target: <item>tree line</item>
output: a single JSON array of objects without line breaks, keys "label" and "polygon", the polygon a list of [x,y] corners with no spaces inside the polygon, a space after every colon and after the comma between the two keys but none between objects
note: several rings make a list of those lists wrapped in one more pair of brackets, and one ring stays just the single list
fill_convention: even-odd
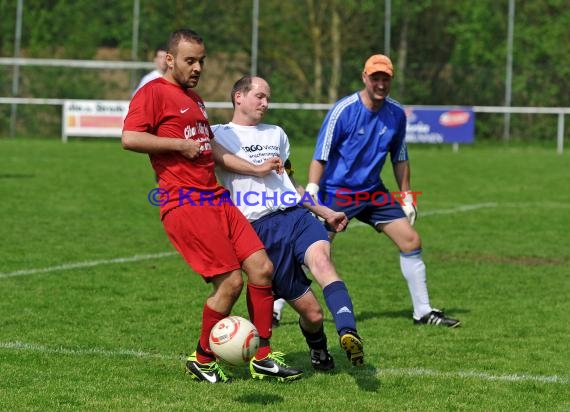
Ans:
[{"label": "tree line", "polygon": [[[395,72],[392,96],[405,105],[504,105],[507,52],[508,0],[391,0],[390,51],[384,50],[385,0],[259,0],[258,74],[270,81],[274,102],[329,103],[361,87],[360,73],[365,59],[373,53],[388,53],[393,60]],[[141,0],[137,58],[142,61],[151,59],[154,48],[165,41],[172,30],[181,27],[191,27],[205,38],[208,56],[204,76],[198,90],[207,101],[229,100],[229,86],[239,77],[250,72],[252,25],[252,0],[221,1]],[[131,60],[133,42],[133,0],[24,0],[21,57]],[[570,10],[564,0],[517,0],[515,4],[512,91],[511,106],[569,107],[570,57],[566,47],[570,41]],[[21,67],[20,97],[107,99],[129,99],[134,77],[141,77],[144,72],[39,67]],[[18,134],[58,136],[60,131],[60,108],[29,108],[19,106]],[[314,137],[324,112],[270,111],[271,121],[280,122],[292,136]],[[512,134],[523,139],[552,138],[556,125],[554,116],[520,115],[512,118]],[[0,50],[3,57],[13,56],[16,8],[15,0],[0,0]],[[480,115],[476,124],[477,138],[498,139],[502,132],[502,115]],[[0,93],[11,97],[12,67],[0,66]],[[3,104],[0,108],[0,125],[3,132],[8,129],[9,107]],[[213,112],[218,121],[227,121],[230,114]]]}]

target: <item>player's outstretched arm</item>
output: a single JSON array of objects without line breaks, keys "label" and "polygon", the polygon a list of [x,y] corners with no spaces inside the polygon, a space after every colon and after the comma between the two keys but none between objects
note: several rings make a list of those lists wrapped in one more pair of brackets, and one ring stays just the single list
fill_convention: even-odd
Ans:
[{"label": "player's outstretched arm", "polygon": [[345,230],[349,222],[348,218],[344,212],[337,212],[323,205],[321,205],[316,196],[312,196],[308,197],[307,194],[311,195],[307,190],[297,183],[292,176],[289,176],[298,193],[301,195],[301,205],[309,210],[315,215],[328,223],[328,225],[335,229],[336,233]]},{"label": "player's outstretched arm", "polygon": [[178,152],[190,160],[197,158],[200,154],[200,144],[196,141],[189,139],[181,139],[161,138],[146,132],[130,131],[123,131],[122,136],[122,148],[140,153],[155,154],[174,152]]}]

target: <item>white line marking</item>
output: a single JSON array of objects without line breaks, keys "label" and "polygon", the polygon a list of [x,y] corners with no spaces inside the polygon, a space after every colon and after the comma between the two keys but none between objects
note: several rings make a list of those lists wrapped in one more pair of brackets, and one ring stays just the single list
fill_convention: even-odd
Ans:
[{"label": "white line marking", "polygon": [[[488,373],[475,371],[440,371],[431,369],[417,368],[389,368],[385,369],[376,369],[373,373],[378,376],[412,376],[442,378],[475,379],[485,381],[522,382],[535,382],[553,384],[568,384],[568,378],[555,375],[551,376],[520,374],[492,375]],[[79,348],[75,349],[62,347],[55,347],[51,348],[44,345],[26,343],[19,341],[12,342],[0,342],[0,349],[12,350],[29,351],[67,355],[82,356],[93,355],[107,357],[113,357],[128,356],[138,358],[150,358],[168,360],[183,360],[184,356],[167,355],[136,350],[128,349],[111,350],[99,348]]]},{"label": "white line marking", "polygon": [[[499,206],[498,203],[486,203],[466,205],[461,205],[457,207],[448,209],[439,209],[424,211],[420,211],[418,214],[418,218],[422,219],[421,218],[429,216],[447,214],[462,213],[480,209],[489,208],[495,208]],[[354,227],[369,226],[368,224],[359,221],[355,221],[354,223],[351,222],[348,226],[348,228]]]},{"label": "white line marking", "polygon": [[518,374],[498,375],[493,375],[485,372],[469,371],[456,371],[452,372],[440,371],[430,369],[418,368],[401,368],[397,369],[382,369],[378,371],[377,375],[412,376],[431,377],[476,379],[486,381],[528,382],[530,381],[544,383],[552,383],[567,384],[569,379],[557,375],[551,376]]},{"label": "white line marking", "polygon": [[[117,263],[134,262],[143,260],[154,259],[171,256],[177,252],[165,252],[161,253],[148,255],[138,255],[130,257],[104,260],[91,261],[71,263],[44,268],[34,269],[27,269],[19,270],[14,272],[0,273],[0,279],[5,278],[43,273],[47,273],[62,270],[67,270],[88,267],[92,267],[100,265]],[[462,205],[454,208],[446,209],[437,209],[429,211],[420,211],[419,218],[435,215],[461,213],[486,208],[495,208],[499,206],[498,203],[480,203],[482,204]],[[347,229],[358,227],[368,226],[367,224],[357,221],[350,224]],[[520,207],[521,204],[507,204],[504,206]],[[555,202],[556,207],[561,205]],[[563,206],[568,207],[568,205]]]},{"label": "white line marking", "polygon": [[30,269],[26,269],[5,273],[0,273],[0,279],[4,278],[52,272],[56,271],[67,270],[97,266],[101,265],[118,263],[135,262],[144,260],[157,259],[174,255],[178,252],[164,252],[155,254],[139,255],[128,257],[90,261],[78,262],[43,268]]},{"label": "white line marking", "polygon": [[428,216],[444,214],[449,214],[458,213],[487,208],[494,208],[498,207],[498,203],[481,203],[483,204],[461,205],[455,208],[447,209],[439,209],[423,212],[418,216]]},{"label": "white line marking", "polygon": [[13,342],[0,342],[0,349],[7,349],[31,351],[45,353],[50,353],[70,355],[76,355],[80,356],[85,355],[97,355],[107,357],[128,356],[140,358],[176,359],[183,359],[179,356],[170,356],[129,349],[109,350],[98,348],[90,348],[74,349],[59,347],[51,348],[43,345],[26,343],[19,341]]},{"label": "white line marking", "polygon": [[[24,269],[12,272],[0,273],[0,279],[12,277],[29,275],[82,268],[91,267],[108,264],[134,262],[171,256],[177,252],[165,252],[163,253],[144,255],[138,255],[130,257],[71,263],[64,264],[50,267],[33,269]],[[499,205],[496,203],[483,203],[481,204],[464,205],[449,209],[438,209],[430,211],[420,212],[419,217],[423,217],[440,214],[450,214],[470,211],[485,208],[493,208]],[[369,226],[359,221],[349,224],[348,228],[354,227]]]}]

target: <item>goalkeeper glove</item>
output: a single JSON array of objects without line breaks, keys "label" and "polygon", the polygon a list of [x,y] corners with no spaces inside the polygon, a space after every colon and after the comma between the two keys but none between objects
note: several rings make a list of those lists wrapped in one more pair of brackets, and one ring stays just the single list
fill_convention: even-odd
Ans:
[{"label": "goalkeeper glove", "polygon": [[309,193],[311,197],[317,199],[318,194],[319,190],[319,186],[317,184],[313,183],[308,183],[305,189],[305,191]]},{"label": "goalkeeper glove", "polygon": [[[318,197],[319,187],[317,184],[313,183],[308,183],[305,189],[305,192],[309,193],[309,194],[313,200],[315,206],[316,205],[318,204]],[[312,213],[315,218],[322,222],[326,222],[324,218],[314,213]]]},{"label": "goalkeeper glove", "polygon": [[403,199],[403,203],[402,208],[410,224],[413,226],[415,222],[417,215],[417,209],[414,203],[414,197],[411,191],[406,191]]}]

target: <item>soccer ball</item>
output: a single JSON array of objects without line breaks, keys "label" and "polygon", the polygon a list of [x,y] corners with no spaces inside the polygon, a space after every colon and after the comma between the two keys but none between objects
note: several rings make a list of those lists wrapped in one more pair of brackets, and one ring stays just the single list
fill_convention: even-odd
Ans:
[{"label": "soccer ball", "polygon": [[210,333],[209,340],[210,346],[216,358],[229,364],[235,366],[244,364],[250,361],[256,353],[259,347],[259,335],[257,330],[251,322],[244,318],[237,316],[229,316],[219,321],[212,329]]}]

